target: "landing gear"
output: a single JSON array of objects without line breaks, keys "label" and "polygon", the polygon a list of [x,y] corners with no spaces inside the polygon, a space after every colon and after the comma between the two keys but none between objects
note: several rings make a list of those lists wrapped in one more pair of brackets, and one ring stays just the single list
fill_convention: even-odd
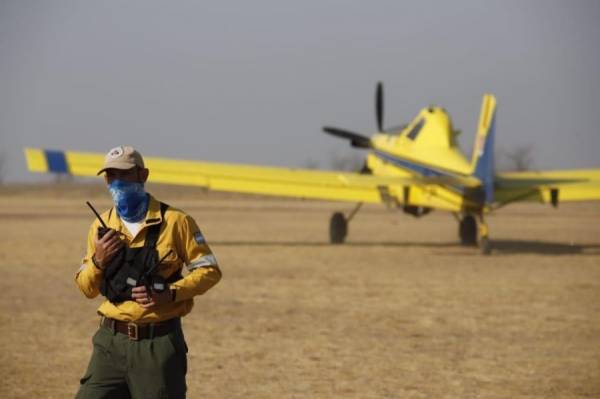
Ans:
[{"label": "landing gear", "polygon": [[480,220],[479,227],[479,246],[480,250],[483,255],[489,255],[491,252],[491,243],[489,239],[488,232],[488,228],[485,222],[482,214],[479,215]]},{"label": "landing gear", "polygon": [[462,245],[467,246],[475,246],[477,243],[477,224],[474,216],[470,215],[465,215],[459,222],[459,234],[460,240]]},{"label": "landing gear", "polygon": [[481,253],[488,256],[491,252],[491,243],[489,239],[488,228],[484,220],[483,215],[479,215],[479,223],[477,223],[475,216],[468,214],[459,219],[459,235],[461,244],[467,246],[479,246]]},{"label": "landing gear", "polygon": [[345,238],[347,234],[347,222],[342,212],[335,212],[332,216],[330,220],[330,231],[329,229],[330,237],[330,243],[335,244],[339,244],[343,243]]},{"label": "landing gear", "polygon": [[490,241],[488,237],[482,237],[480,240],[479,246],[481,254],[485,255],[489,255],[491,252],[491,245]]},{"label": "landing gear", "polygon": [[346,218],[342,212],[335,212],[330,219],[329,233],[330,237],[330,243],[335,244],[339,244],[343,243],[347,235],[348,231],[348,224],[360,209],[363,203],[358,203],[355,207]]}]

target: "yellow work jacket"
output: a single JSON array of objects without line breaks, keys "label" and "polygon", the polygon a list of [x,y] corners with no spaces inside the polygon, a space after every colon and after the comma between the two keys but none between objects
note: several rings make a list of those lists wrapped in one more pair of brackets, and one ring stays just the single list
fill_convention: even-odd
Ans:
[{"label": "yellow work jacket", "polygon": [[[211,251],[195,221],[179,209],[168,207],[165,213],[156,247],[160,259],[171,251],[158,268],[158,273],[166,278],[186,266],[189,272],[186,276],[170,285],[171,289],[176,289],[175,301],[145,310],[134,301],[126,301],[118,304],[114,304],[105,299],[97,311],[105,316],[119,320],[143,323],[157,322],[183,316],[190,312],[193,306],[193,297],[204,293],[220,280],[221,273],[215,257]],[[99,294],[103,271],[93,264],[92,257],[96,251],[94,242],[100,222],[96,219],[90,227],[87,239],[87,251],[75,279],[80,290],[89,298],[94,298]],[[162,221],[159,202],[151,196],[146,218],[140,231],[133,238],[114,210],[105,211],[101,216],[108,227],[117,231],[129,247],[143,247],[148,227]]]}]

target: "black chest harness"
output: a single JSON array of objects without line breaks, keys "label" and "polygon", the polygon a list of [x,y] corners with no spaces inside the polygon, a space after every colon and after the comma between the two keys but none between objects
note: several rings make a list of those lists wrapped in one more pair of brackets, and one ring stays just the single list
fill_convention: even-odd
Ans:
[{"label": "black chest harness", "polygon": [[143,247],[131,248],[127,246],[122,247],[114,256],[104,270],[103,278],[101,282],[100,291],[109,301],[115,304],[132,299],[132,288],[145,285],[148,291],[162,292],[166,289],[168,284],[176,281],[182,278],[181,271],[177,271],[166,279],[158,274],[157,269],[163,259],[159,259],[158,252],[156,246],[160,233],[161,228],[168,205],[161,202],[160,209],[162,222],[149,226]]}]

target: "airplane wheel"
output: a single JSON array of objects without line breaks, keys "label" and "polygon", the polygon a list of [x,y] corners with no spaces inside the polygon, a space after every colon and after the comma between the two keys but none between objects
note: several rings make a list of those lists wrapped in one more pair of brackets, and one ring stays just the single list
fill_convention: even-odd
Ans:
[{"label": "airplane wheel", "polygon": [[489,255],[491,252],[491,244],[490,240],[486,237],[484,237],[480,239],[480,243],[479,244],[481,253],[484,255]]},{"label": "airplane wheel", "polygon": [[334,244],[338,244],[343,243],[345,238],[347,234],[347,222],[342,212],[335,212],[332,216],[330,220],[330,243]]},{"label": "airplane wheel", "polygon": [[460,240],[462,245],[469,246],[473,246],[477,244],[477,224],[475,218],[471,215],[465,215],[459,223],[459,234]]}]

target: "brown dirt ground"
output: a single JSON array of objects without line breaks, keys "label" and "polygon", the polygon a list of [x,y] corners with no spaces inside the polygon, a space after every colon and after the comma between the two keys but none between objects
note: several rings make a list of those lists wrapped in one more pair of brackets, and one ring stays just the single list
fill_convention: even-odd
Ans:
[{"label": "brown dirt ground", "polygon": [[[438,211],[420,220],[376,206],[365,207],[352,222],[348,245],[327,245],[327,223],[332,210],[350,210],[353,205],[219,194],[180,188],[152,187],[161,199],[185,210],[197,219],[219,260],[225,276],[221,283],[203,297],[197,297],[195,310],[183,321],[189,348],[189,398],[600,398],[600,203],[562,204],[558,210],[534,204],[508,206],[488,218],[495,249],[491,257],[482,257],[476,249],[457,246],[457,224],[450,215]],[[72,282],[84,249],[85,235],[93,217],[83,202],[89,198],[102,210],[110,204],[101,186],[5,186],[0,189],[0,398],[72,398],[91,353],[91,339],[98,322],[95,311],[101,299],[87,300]]]}]

